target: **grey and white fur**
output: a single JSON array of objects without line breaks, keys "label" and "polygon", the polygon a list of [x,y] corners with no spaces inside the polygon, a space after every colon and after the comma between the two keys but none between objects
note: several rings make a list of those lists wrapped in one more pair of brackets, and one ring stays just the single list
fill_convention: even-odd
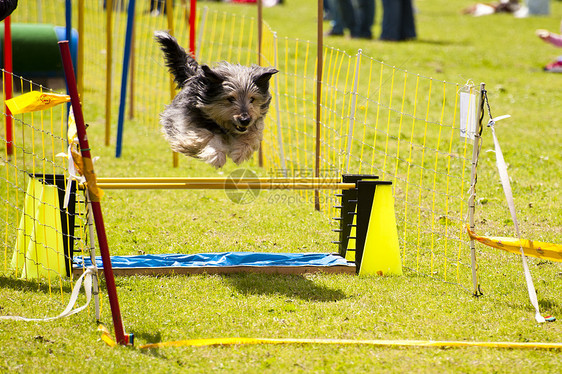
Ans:
[{"label": "grey and white fur", "polygon": [[266,68],[255,65],[245,66],[223,62],[212,68],[206,65],[199,65],[178,43],[176,39],[167,32],[159,31],[154,35],[164,53],[165,63],[172,75],[177,86],[181,90],[161,114],[160,119],[162,130],[173,151],[200,159],[218,168],[224,165],[228,155],[237,165],[248,160],[259,147],[263,137],[264,118],[268,110],[272,97],[269,91],[269,82],[272,75],[278,72],[275,68]]}]

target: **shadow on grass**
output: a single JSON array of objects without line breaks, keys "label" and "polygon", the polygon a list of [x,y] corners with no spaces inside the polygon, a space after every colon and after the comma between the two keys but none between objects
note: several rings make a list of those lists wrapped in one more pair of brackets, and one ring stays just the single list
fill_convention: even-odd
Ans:
[{"label": "shadow on grass", "polygon": [[549,299],[540,299],[539,297],[538,301],[540,309],[554,311],[559,309],[559,305],[557,301]]},{"label": "shadow on grass", "polygon": [[59,280],[51,280],[50,283],[47,279],[35,280],[29,280],[0,275],[0,288],[10,288],[19,291],[30,291],[37,292],[50,293],[54,290],[60,291],[61,287],[63,292],[72,292],[72,287],[67,281],[63,281],[62,287]]},{"label": "shadow on grass", "polygon": [[278,294],[291,298],[299,298],[303,300],[325,302],[343,300],[348,296],[340,290],[334,289],[318,284],[304,276],[294,275],[264,274],[259,274],[246,273],[238,274],[226,275],[222,277],[225,281],[238,289],[240,293],[247,295],[253,295],[257,294],[270,295]]},{"label": "shadow on grass", "polygon": [[[499,300],[499,298],[493,298],[490,300],[494,300],[499,304],[503,304],[502,309],[518,311],[518,313],[534,313],[534,308],[531,303],[528,297],[529,296],[515,300]],[[541,298],[540,295],[537,299],[539,306],[540,311],[543,316],[551,314],[558,317],[562,312],[559,303],[555,300],[547,298]]]},{"label": "shadow on grass", "polygon": [[441,46],[464,45],[465,43],[455,41],[441,40],[420,39],[418,39],[414,41],[419,44],[424,44],[440,46]]},{"label": "shadow on grass", "polygon": [[[133,331],[135,339],[139,339],[144,341],[148,344],[158,343],[162,342],[162,336],[160,332],[153,332]],[[141,349],[137,350],[143,354],[151,356],[157,358],[167,359],[166,355],[162,353],[162,350],[158,349]]]},{"label": "shadow on grass", "polygon": [[149,343],[154,343],[161,342],[162,340],[162,336],[160,332],[150,332],[134,331],[134,333],[135,339],[139,339],[147,341]]}]

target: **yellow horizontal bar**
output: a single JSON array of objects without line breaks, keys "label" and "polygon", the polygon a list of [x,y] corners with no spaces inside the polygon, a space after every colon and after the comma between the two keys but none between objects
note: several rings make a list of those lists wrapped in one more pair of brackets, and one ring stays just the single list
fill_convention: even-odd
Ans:
[{"label": "yellow horizontal bar", "polygon": [[313,190],[327,189],[340,190],[352,189],[356,187],[354,183],[303,183],[291,182],[283,183],[251,182],[242,181],[240,182],[226,182],[203,182],[163,183],[114,183],[98,182],[97,186],[102,189],[281,189],[304,190],[310,189]]},{"label": "yellow horizontal bar", "polygon": [[242,178],[238,179],[231,177],[98,177],[97,180],[100,183],[196,183],[200,182],[211,183],[221,183],[237,181],[246,182],[252,182],[283,183],[291,183],[295,182],[302,183],[339,183],[342,178],[311,178],[307,177],[277,178],[272,177],[258,178]]}]

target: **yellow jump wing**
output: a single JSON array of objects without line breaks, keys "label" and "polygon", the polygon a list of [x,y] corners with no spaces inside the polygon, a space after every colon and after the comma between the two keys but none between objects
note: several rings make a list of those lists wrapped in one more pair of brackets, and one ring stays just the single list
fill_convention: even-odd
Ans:
[{"label": "yellow jump wing", "polygon": [[66,102],[70,101],[70,96],[64,95],[34,91],[33,91],[5,101],[12,114],[18,114],[47,109]]}]

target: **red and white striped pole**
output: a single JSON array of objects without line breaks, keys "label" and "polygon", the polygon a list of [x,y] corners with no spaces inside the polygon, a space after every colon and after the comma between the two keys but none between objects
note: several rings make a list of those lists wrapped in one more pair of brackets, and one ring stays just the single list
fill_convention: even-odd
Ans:
[{"label": "red and white striped pole", "polygon": [[107,240],[99,198],[99,193],[96,184],[96,177],[94,171],[82,110],[78,93],[68,41],[61,41],[59,43],[68,90],[75,119],[83,163],[83,173],[86,178],[88,187],[98,240],[99,247],[103,263],[104,274],[106,282],[116,339],[117,343],[123,345],[133,344],[132,334],[125,334],[121,315]]}]

